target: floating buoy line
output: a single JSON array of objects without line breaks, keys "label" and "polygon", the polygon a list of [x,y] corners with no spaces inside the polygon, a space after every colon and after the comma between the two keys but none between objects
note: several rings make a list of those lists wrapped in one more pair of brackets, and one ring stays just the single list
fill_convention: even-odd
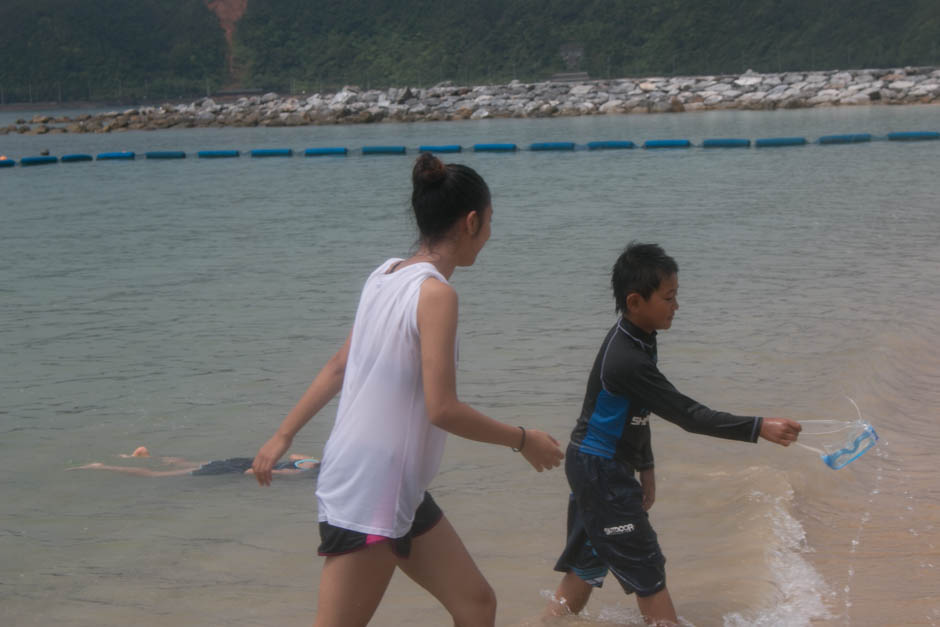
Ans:
[{"label": "floating buoy line", "polygon": [[[802,136],[771,137],[752,140],[744,138],[708,138],[697,144],[687,139],[650,139],[639,144],[625,140],[590,141],[584,144],[566,141],[534,142],[523,148],[514,143],[479,143],[466,147],[467,151],[486,153],[512,153],[524,150],[535,152],[557,152],[625,150],[641,149],[648,150],[669,150],[698,148],[711,149],[735,149],[795,147],[816,144],[823,146],[868,143],[875,141],[911,142],[940,140],[940,132],[932,131],[889,132],[886,136],[877,136],[867,133],[841,134],[821,136],[813,142]],[[296,152],[290,148],[263,148],[244,151],[234,149],[197,151],[194,156],[199,159],[217,159],[246,157],[255,158],[289,158],[301,153],[304,157],[329,157],[403,155],[416,152],[461,153],[466,148],[458,144],[435,145],[426,144],[410,150],[405,145],[368,145],[355,149],[340,146],[314,147]],[[140,155],[131,151],[104,152],[94,155],[81,153],[58,156],[51,155],[27,156],[17,159],[0,155],[0,168],[4,168],[98,161],[134,161],[140,156],[148,160],[167,160],[186,159],[189,155],[183,150],[148,151]]]}]

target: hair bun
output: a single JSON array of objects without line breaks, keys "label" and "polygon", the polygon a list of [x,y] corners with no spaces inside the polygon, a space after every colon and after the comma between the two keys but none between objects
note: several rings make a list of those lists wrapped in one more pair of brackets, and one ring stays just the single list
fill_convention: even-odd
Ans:
[{"label": "hair bun", "polygon": [[420,155],[416,161],[413,172],[413,183],[416,185],[437,185],[447,177],[448,171],[446,165],[439,159],[431,153],[425,152]]}]

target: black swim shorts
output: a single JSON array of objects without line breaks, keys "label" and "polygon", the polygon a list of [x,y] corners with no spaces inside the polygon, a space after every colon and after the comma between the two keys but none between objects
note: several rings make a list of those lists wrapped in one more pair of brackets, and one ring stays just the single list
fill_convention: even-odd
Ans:
[{"label": "black swim shorts", "polygon": [[566,455],[565,469],[572,492],[569,501],[566,545],[554,568],[561,572],[573,572],[586,582],[600,588],[609,569],[627,593],[636,593],[640,596],[649,596],[665,588],[665,558],[660,549],[656,535],[642,506],[642,487],[635,478],[632,470],[620,462],[580,452],[576,446],[569,446]]},{"label": "black swim shorts", "polygon": [[[252,467],[253,462],[253,458],[245,457],[238,457],[208,462],[196,470],[192,471],[192,475],[196,476],[217,475],[235,473],[243,474]],[[288,461],[286,462],[277,462],[273,468],[276,470],[289,469],[295,468],[293,462]]]},{"label": "black swim shorts", "polygon": [[406,558],[410,555],[412,539],[429,531],[443,518],[443,512],[427,491],[424,498],[416,511],[412,526],[408,532],[402,537],[388,539],[338,527],[324,521],[319,522],[321,542],[317,553],[322,556],[335,556],[359,550],[376,541],[386,541],[391,542],[393,551],[400,557]]}]

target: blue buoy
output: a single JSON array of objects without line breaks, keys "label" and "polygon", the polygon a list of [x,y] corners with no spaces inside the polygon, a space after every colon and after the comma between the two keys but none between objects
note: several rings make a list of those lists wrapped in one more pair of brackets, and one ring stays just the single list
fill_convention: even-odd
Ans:
[{"label": "blue buoy", "polygon": [[801,137],[777,137],[775,138],[765,138],[755,140],[755,147],[773,147],[796,146],[805,145],[807,142],[805,138]]},{"label": "blue buoy", "polygon": [[860,133],[856,134],[842,134],[822,136],[818,139],[818,143],[823,145],[840,144],[846,144],[870,142],[872,139],[872,135],[867,133]]},{"label": "blue buoy", "polygon": [[88,154],[82,154],[71,154],[63,155],[60,160],[62,163],[66,163],[83,162],[93,161],[93,157]]},{"label": "blue buoy", "polygon": [[25,166],[44,165],[58,163],[58,158],[54,156],[43,155],[44,156],[23,157],[20,161],[20,165]]},{"label": "blue buoy", "polygon": [[668,149],[677,148],[687,148],[691,147],[691,143],[689,140],[679,139],[672,139],[668,140],[649,140],[644,143],[644,148],[651,149],[657,149],[664,148]]},{"label": "blue buoy", "polygon": [[940,132],[893,132],[888,134],[888,139],[892,141],[908,141],[935,140],[940,139]]},{"label": "blue buoy", "polygon": [[575,142],[539,142],[530,145],[530,151],[571,151],[575,150]]},{"label": "blue buoy", "polygon": [[631,141],[594,141],[588,142],[587,146],[589,150],[601,150],[624,149],[631,149],[635,148],[635,143]]},{"label": "blue buoy", "polygon": [[406,146],[364,146],[362,149],[362,155],[377,155],[406,154]]},{"label": "blue buoy", "polygon": [[240,156],[240,151],[236,150],[205,150],[201,151],[198,151],[197,156],[200,158],[234,158]]},{"label": "blue buoy", "polygon": [[418,147],[419,152],[446,153],[458,153],[462,152],[462,147],[459,145],[422,145]]},{"label": "blue buoy", "polygon": [[292,149],[255,149],[250,151],[251,157],[291,157],[293,153]]},{"label": "blue buoy", "polygon": [[750,139],[732,138],[714,138],[712,139],[704,139],[702,146],[705,148],[746,148],[750,147],[751,143]]},{"label": "blue buoy", "polygon": [[0,160],[0,168],[7,168],[16,166],[16,161],[14,159],[4,158]]},{"label": "blue buoy", "polygon": [[347,148],[343,147],[321,147],[317,148],[307,148],[304,153],[306,157],[323,156],[346,156],[348,152]]},{"label": "blue buoy", "polygon": [[186,153],[183,151],[154,151],[145,153],[146,159],[182,159],[186,158]]},{"label": "blue buoy", "polygon": [[136,156],[134,152],[128,151],[122,152],[113,152],[99,153],[96,158],[98,160],[134,160]]},{"label": "blue buoy", "polygon": [[482,143],[473,145],[473,150],[476,152],[513,152],[517,150],[517,145],[510,143]]}]

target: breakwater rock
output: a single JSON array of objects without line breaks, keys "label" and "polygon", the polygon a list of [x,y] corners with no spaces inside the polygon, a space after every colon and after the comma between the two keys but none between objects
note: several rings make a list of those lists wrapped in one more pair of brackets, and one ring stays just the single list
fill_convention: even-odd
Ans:
[{"label": "breakwater rock", "polygon": [[940,103],[940,68],[909,68],[816,72],[756,73],[752,71],[739,75],[672,77],[657,77],[570,82],[513,83],[470,87],[444,83],[428,88],[403,87],[384,90],[364,90],[350,85],[337,92],[285,97],[272,93],[222,103],[208,97],[189,104],[151,106],[73,118],[37,115],[0,129],[0,133],[104,133],[117,131],[199,127],[298,126],[321,124],[432,121],[450,120],[680,112],[725,109],[763,110],[851,105]]}]

